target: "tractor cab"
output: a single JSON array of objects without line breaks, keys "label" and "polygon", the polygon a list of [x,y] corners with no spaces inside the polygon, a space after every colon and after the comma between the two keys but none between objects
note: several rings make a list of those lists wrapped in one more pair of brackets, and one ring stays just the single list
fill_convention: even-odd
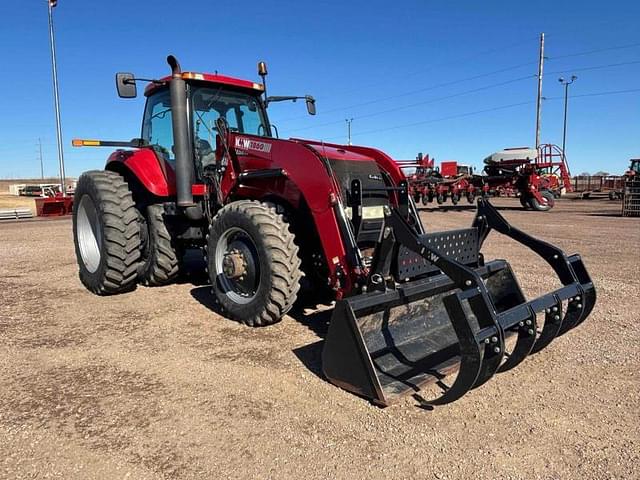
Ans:
[{"label": "tractor cab", "polygon": [[132,73],[118,73],[115,81],[120,98],[133,98],[137,96],[136,81],[150,81],[145,90],[147,102],[143,119],[141,144],[152,148],[161,160],[165,160],[175,171],[177,203],[180,207],[194,207],[192,188],[195,180],[202,181],[208,166],[220,179],[226,167],[221,158],[229,149],[227,134],[243,134],[241,142],[267,149],[271,148],[269,144],[250,137],[272,138],[272,127],[269,123],[266,108],[272,102],[305,100],[309,115],[315,115],[315,99],[311,96],[266,96],[267,67],[264,62],[258,62],[258,73],[262,78],[262,84],[217,74],[183,72],[176,58],[170,55],[167,60],[172,70],[172,74],[159,80],[138,79]]},{"label": "tractor cab", "polygon": [[[264,90],[262,85],[215,75],[185,73],[182,77],[190,79],[186,82],[188,121],[187,126],[191,134],[189,140],[192,144],[196,178],[201,179],[204,169],[216,162],[215,152],[216,148],[217,122],[222,119],[230,132],[272,138],[272,132],[261,96]],[[167,161],[175,168],[174,132],[172,126],[172,111],[170,90],[168,86],[152,84],[145,91],[147,99],[142,128],[142,138],[145,143],[151,146],[158,155]]]}]

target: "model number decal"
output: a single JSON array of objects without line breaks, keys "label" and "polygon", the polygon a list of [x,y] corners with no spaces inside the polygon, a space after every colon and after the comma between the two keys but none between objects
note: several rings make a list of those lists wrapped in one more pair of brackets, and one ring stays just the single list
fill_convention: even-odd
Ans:
[{"label": "model number decal", "polygon": [[235,147],[240,149],[257,151],[264,153],[270,153],[271,148],[272,144],[264,142],[257,141],[247,138],[240,137],[236,137],[235,142]]}]

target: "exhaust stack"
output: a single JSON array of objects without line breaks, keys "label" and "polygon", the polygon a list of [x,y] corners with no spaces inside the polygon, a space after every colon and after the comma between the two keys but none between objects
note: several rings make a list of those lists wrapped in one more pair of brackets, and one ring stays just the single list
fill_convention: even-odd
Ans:
[{"label": "exhaust stack", "polygon": [[172,79],[170,83],[170,93],[172,113],[172,123],[174,142],[174,152],[176,160],[176,180],[177,202],[178,206],[183,207],[189,207],[194,205],[192,191],[192,186],[194,179],[193,156],[191,149],[191,143],[188,134],[187,103],[186,83],[182,77],[182,73],[180,65],[177,59],[173,55],[168,55],[167,61],[172,71]]}]

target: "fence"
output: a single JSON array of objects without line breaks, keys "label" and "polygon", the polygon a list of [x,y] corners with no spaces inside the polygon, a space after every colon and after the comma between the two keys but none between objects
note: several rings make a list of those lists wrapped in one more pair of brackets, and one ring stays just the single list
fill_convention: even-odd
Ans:
[{"label": "fence", "polygon": [[623,200],[622,215],[625,217],[640,217],[640,179],[636,179],[634,180],[630,180],[625,183],[624,189]]},{"label": "fence", "polygon": [[575,192],[588,192],[593,191],[597,192],[601,191],[622,190],[624,186],[624,180],[622,176],[575,176],[572,180],[573,187]]}]

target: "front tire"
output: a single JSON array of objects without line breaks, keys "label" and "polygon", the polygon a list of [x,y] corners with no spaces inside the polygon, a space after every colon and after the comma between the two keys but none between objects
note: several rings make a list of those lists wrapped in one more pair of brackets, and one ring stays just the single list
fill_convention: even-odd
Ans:
[{"label": "front tire", "polygon": [[296,300],[302,274],[300,268],[301,263],[294,237],[283,217],[271,206],[256,201],[242,200],[226,205],[217,213],[210,226],[207,244],[207,265],[214,295],[224,314],[250,326],[264,326],[276,323],[290,310]]},{"label": "front tire", "polygon": [[87,289],[98,295],[106,295],[120,293],[135,288],[140,252],[140,240],[138,216],[129,187],[123,178],[118,173],[107,171],[90,171],[81,175],[74,194],[73,221],[74,242],[80,279]]}]

